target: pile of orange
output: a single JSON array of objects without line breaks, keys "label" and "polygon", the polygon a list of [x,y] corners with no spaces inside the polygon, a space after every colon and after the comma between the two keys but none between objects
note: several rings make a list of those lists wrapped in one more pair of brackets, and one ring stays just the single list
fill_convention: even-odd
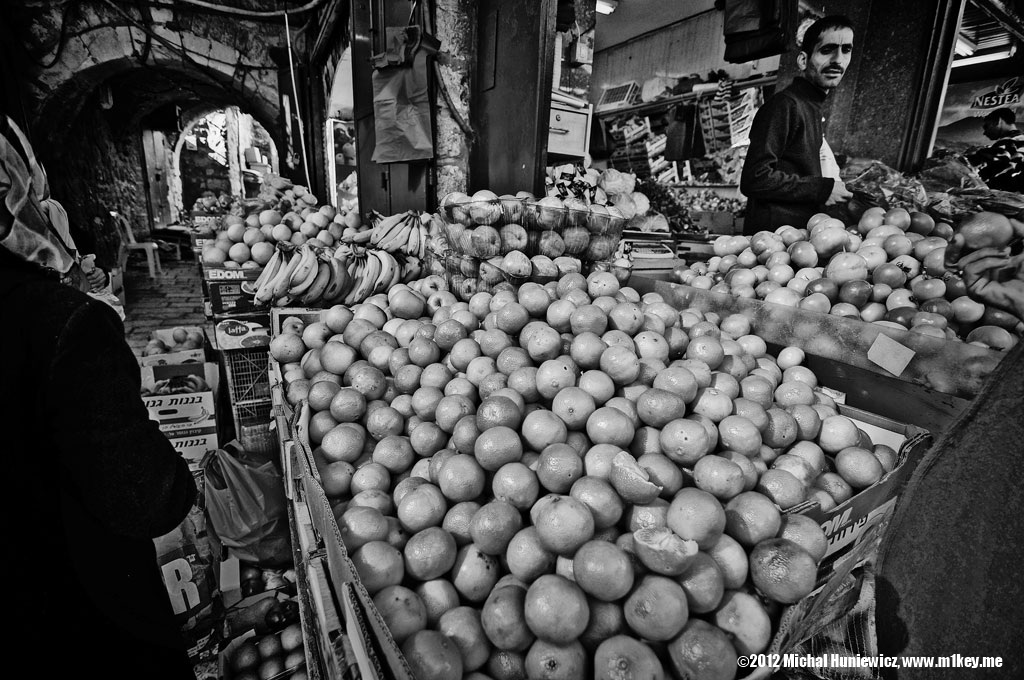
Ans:
[{"label": "pile of orange", "polygon": [[736,677],[736,656],[766,651],[782,608],[811,593],[828,542],[820,526],[792,509],[816,503],[827,511],[878,480],[896,464],[895,451],[877,445],[823,393],[795,347],[772,357],[744,317],[674,309],[657,294],[640,295],[608,274],[570,274],[546,286],[523,286],[520,292],[478,293],[466,304],[435,294],[423,300],[427,316],[409,320],[389,317],[388,297],[405,290],[400,287],[350,309],[332,308],[320,323],[290,330],[305,340],[301,357],[291,341],[277,341],[291,402],[308,401],[312,414],[308,433],[318,471],[353,563],[419,680],[447,678]]}]

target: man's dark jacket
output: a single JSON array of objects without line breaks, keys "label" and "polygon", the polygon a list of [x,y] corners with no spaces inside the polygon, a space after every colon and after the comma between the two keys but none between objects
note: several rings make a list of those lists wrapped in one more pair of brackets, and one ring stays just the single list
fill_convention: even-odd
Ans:
[{"label": "man's dark jacket", "polygon": [[805,228],[811,216],[822,210],[834,186],[834,179],[821,177],[820,152],[822,144],[822,106],[827,94],[802,77],[797,77],[790,86],[770,98],[756,113],[750,132],[750,142],[741,178],[740,190],[748,199],[743,231],[750,235],[762,230],[774,230],[783,225]]},{"label": "man's dark jacket", "polygon": [[8,558],[8,656],[11,674],[27,677],[194,678],[159,570],[153,539],[169,532],[185,518],[196,497],[196,484],[186,464],[148,415],[140,396],[140,372],[116,314],[106,305],[56,281],[0,249],[0,355],[5,359],[0,379],[0,427],[3,431],[7,516],[5,535]]}]

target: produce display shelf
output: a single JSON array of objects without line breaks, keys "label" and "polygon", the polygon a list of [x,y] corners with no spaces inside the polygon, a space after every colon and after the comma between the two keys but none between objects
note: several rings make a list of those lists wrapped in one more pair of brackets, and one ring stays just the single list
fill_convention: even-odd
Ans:
[{"label": "produce display shelf", "polygon": [[[950,341],[861,321],[707,291],[669,282],[666,278],[633,277],[631,284],[641,292],[660,292],[670,304],[681,309],[689,307],[725,314],[742,314],[750,320],[753,331],[770,343],[798,346],[808,354],[851,365],[879,376],[909,382],[923,390],[922,395],[941,393],[950,406],[960,403],[947,399],[969,400],[977,394],[985,380],[997,368],[1005,353],[961,342]],[[873,348],[892,341],[910,350],[912,358],[899,375],[891,373],[868,357],[875,356]]]}]

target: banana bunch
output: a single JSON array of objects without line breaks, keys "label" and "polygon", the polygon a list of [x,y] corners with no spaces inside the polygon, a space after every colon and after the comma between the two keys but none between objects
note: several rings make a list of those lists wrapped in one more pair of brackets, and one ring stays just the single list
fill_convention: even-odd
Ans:
[{"label": "banana bunch", "polygon": [[342,261],[326,253],[322,255],[309,245],[304,244],[287,254],[281,249],[276,250],[255,283],[254,303],[261,305],[286,306],[293,303],[302,306],[310,306],[319,303],[335,303],[349,288],[348,272]]},{"label": "banana bunch", "polygon": [[414,211],[409,211],[384,218],[374,224],[368,244],[378,249],[391,253],[402,252],[412,256],[421,257],[428,241],[426,228],[420,216]]},{"label": "banana bunch", "polygon": [[386,291],[396,284],[402,281],[403,267],[396,257],[387,251],[371,248],[360,248],[353,251],[352,255],[346,259],[348,273],[354,284],[343,300],[343,304],[352,305],[363,301],[372,295]]}]

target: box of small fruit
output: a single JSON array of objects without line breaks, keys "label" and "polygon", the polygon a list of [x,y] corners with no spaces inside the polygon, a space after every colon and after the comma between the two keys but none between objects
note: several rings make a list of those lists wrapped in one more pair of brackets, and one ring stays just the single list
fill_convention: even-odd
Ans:
[{"label": "box of small fruit", "polygon": [[207,357],[206,352],[208,345],[206,335],[202,328],[193,326],[184,326],[171,329],[155,329],[151,334],[150,339],[138,360],[140,366],[174,365],[188,363],[203,363]]},{"label": "box of small fruit", "polygon": [[303,633],[300,619],[298,602],[277,592],[269,592],[248,598],[237,606],[246,612],[257,614],[257,619],[250,628],[229,642],[220,655],[220,679],[226,680],[305,680],[308,676]]}]

